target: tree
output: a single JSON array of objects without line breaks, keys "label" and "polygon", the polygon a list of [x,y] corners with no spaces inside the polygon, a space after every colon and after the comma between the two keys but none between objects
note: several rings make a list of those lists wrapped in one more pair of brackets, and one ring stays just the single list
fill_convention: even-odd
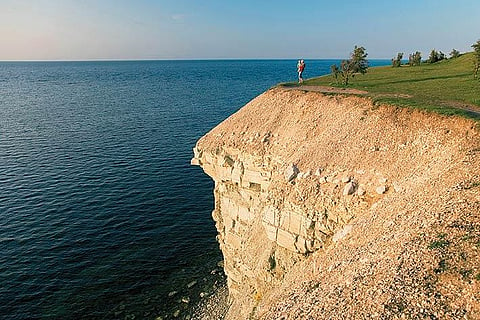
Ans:
[{"label": "tree", "polygon": [[446,58],[444,53],[440,51],[437,52],[435,49],[433,49],[430,54],[429,59],[426,61],[429,63],[435,63],[439,61],[443,60]]},{"label": "tree", "polygon": [[477,79],[478,77],[478,73],[480,69],[480,41],[479,39],[476,43],[471,46],[474,50],[474,78]]},{"label": "tree", "polygon": [[412,66],[420,65],[421,63],[421,53],[418,51],[417,51],[414,53],[409,55],[409,65]]},{"label": "tree", "polygon": [[368,62],[366,58],[368,55],[365,48],[361,47],[355,46],[353,51],[350,56],[350,59],[341,61],[340,67],[333,65],[331,67],[331,71],[337,80],[339,74],[342,79],[343,85],[348,85],[350,78],[354,78],[357,73],[366,74],[368,67]]},{"label": "tree", "polygon": [[452,49],[452,51],[450,53],[450,57],[451,59],[458,58],[460,56],[460,52],[458,50],[454,49]]},{"label": "tree", "polygon": [[403,57],[403,53],[398,53],[396,58],[392,58],[392,66],[395,67],[400,67],[401,65],[401,61]]},{"label": "tree", "polygon": [[338,83],[338,78],[340,71],[340,70],[337,65],[333,64],[332,66],[331,64],[330,70],[333,75],[334,75],[336,83]]}]

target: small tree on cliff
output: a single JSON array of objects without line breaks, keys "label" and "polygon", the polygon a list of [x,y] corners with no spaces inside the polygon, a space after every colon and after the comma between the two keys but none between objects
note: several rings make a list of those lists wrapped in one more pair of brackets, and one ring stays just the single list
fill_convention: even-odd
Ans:
[{"label": "small tree on cliff", "polygon": [[430,54],[429,59],[426,61],[429,63],[435,63],[437,62],[445,59],[445,55],[444,53],[440,51],[435,51],[437,50],[433,49]]},{"label": "small tree on cliff", "polygon": [[333,64],[332,66],[331,64],[330,70],[333,75],[335,78],[336,83],[338,83],[338,78],[340,71],[340,70],[337,65]]},{"label": "small tree on cliff", "polygon": [[331,70],[337,80],[338,74],[342,79],[342,84],[346,86],[349,82],[350,78],[354,78],[355,75],[359,73],[364,74],[367,72],[368,66],[368,62],[366,58],[368,54],[365,48],[356,46],[355,45],[354,50],[351,54],[350,59],[341,61],[340,67],[335,66],[331,66]]},{"label": "small tree on cliff", "polygon": [[417,51],[414,53],[409,55],[409,65],[412,66],[420,65],[421,63],[421,53],[418,51]]},{"label": "small tree on cliff", "polygon": [[479,39],[476,43],[471,46],[474,50],[474,78],[477,79],[478,77],[478,73],[480,69],[480,41]]},{"label": "small tree on cliff", "polygon": [[460,56],[460,52],[458,50],[454,49],[452,49],[452,51],[450,53],[450,57],[451,59],[458,58]]},{"label": "small tree on cliff", "polygon": [[401,61],[403,57],[403,53],[398,53],[396,58],[392,58],[392,66],[395,67],[400,67],[401,65]]}]

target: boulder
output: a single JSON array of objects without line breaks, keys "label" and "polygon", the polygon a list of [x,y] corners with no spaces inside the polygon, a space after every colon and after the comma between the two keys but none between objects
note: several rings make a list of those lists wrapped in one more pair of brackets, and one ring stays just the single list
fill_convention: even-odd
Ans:
[{"label": "boulder", "polygon": [[376,188],[376,189],[377,194],[380,194],[381,195],[385,193],[387,189],[386,190],[386,186],[382,185],[384,186],[380,186]]},{"label": "boulder", "polygon": [[355,184],[352,182],[348,182],[345,186],[343,191],[343,195],[350,195],[354,193],[355,191]]},{"label": "boulder", "polygon": [[290,182],[296,178],[300,171],[296,165],[294,164],[290,164],[285,171],[284,175],[287,182]]}]

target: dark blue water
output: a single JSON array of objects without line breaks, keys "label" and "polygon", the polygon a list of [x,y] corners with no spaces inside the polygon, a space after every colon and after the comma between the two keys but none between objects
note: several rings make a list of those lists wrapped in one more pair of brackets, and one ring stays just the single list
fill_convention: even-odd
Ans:
[{"label": "dark blue water", "polygon": [[[189,61],[0,63],[0,319],[133,319],[151,319],[161,315],[166,317],[179,308],[185,316],[190,310],[180,297],[190,296],[191,304],[199,300],[199,293],[213,290],[212,283],[222,281],[221,272],[211,272],[222,258],[215,239],[216,231],[210,215],[213,208],[212,182],[199,168],[190,166],[191,150],[200,137],[255,96],[279,82],[296,80],[295,61]],[[333,60],[307,61],[306,78],[327,73]]]}]

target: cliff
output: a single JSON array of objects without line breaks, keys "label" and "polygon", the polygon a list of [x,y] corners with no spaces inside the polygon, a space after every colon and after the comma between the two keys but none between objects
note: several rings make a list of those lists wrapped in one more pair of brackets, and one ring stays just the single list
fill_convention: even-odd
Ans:
[{"label": "cliff", "polygon": [[352,97],[274,88],[256,98],[200,139],[194,149],[192,164],[200,165],[215,182],[215,207],[213,214],[224,259],[231,304],[226,319],[279,319],[440,318],[479,318],[480,310],[480,136],[474,122],[462,118],[448,117],[388,106],[375,106],[366,98]]}]

